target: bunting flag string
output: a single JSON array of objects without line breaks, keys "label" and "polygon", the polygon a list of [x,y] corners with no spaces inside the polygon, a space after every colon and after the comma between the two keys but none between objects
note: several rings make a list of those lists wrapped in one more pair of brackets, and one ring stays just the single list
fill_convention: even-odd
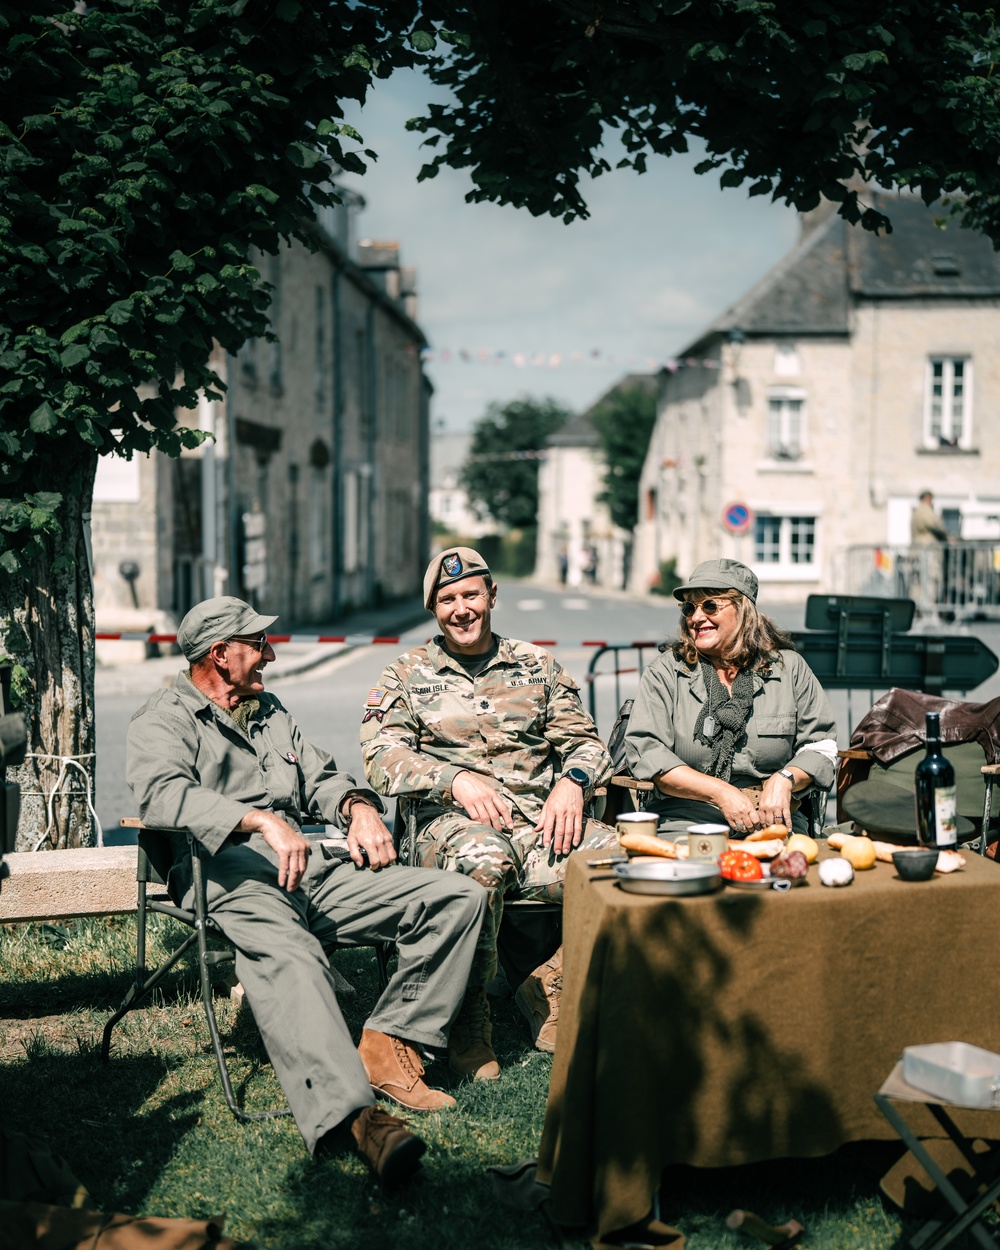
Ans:
[{"label": "bunting flag string", "polygon": [[610,366],[627,366],[651,371],[665,369],[672,373],[684,368],[720,369],[722,362],[718,359],[689,357],[679,358],[608,352],[595,348],[587,352],[575,351],[567,353],[538,351],[509,351],[502,349],[433,348],[428,346],[418,352],[423,363],[493,365],[505,365],[517,368],[543,368],[554,369],[569,366],[597,367]]}]

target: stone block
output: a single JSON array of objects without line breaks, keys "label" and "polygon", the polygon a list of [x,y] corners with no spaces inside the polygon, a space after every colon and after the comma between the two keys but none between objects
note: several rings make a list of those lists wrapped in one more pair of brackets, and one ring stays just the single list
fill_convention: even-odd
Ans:
[{"label": "stone block", "polygon": [[137,908],[137,847],[133,846],[85,848],[40,852],[20,852],[5,856],[0,867],[0,922],[58,920],[74,917],[135,912]]}]

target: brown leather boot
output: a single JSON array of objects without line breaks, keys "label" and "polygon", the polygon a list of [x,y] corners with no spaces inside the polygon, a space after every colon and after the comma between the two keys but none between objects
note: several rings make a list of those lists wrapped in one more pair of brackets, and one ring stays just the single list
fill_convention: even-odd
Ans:
[{"label": "brown leather boot", "polygon": [[409,1131],[404,1121],[392,1115],[378,1106],[369,1106],[362,1109],[352,1123],[350,1130],[359,1152],[386,1189],[391,1189],[409,1178],[420,1166],[420,1160],[426,1149],[425,1141]]},{"label": "brown leather boot", "polygon": [[389,1098],[413,1111],[431,1111],[456,1106],[456,1100],[442,1091],[430,1088],[423,1081],[424,1069],[416,1049],[404,1040],[374,1030],[364,1029],[358,1050],[374,1094]]},{"label": "brown leather boot", "polygon": [[550,1053],[555,1051],[558,1018],[562,987],[562,946],[549,960],[536,968],[524,981],[515,993],[515,1001],[528,1022],[535,1048]]},{"label": "brown leather boot", "polygon": [[496,1080],[499,1076],[499,1063],[491,1045],[492,1028],[488,1001],[483,987],[469,988],[466,992],[460,1011],[452,1027],[449,1040],[449,1065],[452,1071],[463,1077],[471,1077],[475,1080]]}]

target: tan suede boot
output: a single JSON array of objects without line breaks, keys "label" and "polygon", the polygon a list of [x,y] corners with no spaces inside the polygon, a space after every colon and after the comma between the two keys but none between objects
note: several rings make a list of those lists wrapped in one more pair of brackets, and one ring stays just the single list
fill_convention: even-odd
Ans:
[{"label": "tan suede boot", "polygon": [[403,1040],[377,1031],[364,1029],[358,1051],[374,1093],[388,1098],[413,1111],[431,1111],[456,1106],[456,1100],[442,1091],[429,1088],[423,1081],[424,1070],[416,1048]]},{"label": "tan suede boot", "polygon": [[351,1125],[351,1132],[359,1152],[386,1189],[391,1189],[409,1178],[420,1166],[420,1159],[426,1149],[425,1142],[407,1129],[406,1123],[378,1106],[369,1106],[362,1109]]},{"label": "tan suede boot", "polygon": [[452,1026],[449,1042],[449,1065],[452,1071],[463,1077],[470,1077],[474,1080],[496,1080],[499,1076],[499,1063],[491,1045],[492,1028],[488,1001],[483,987],[469,987],[466,992],[459,1014]]},{"label": "tan suede boot", "polygon": [[558,1018],[562,987],[562,946],[548,961],[537,968],[527,977],[515,993],[515,1001],[528,1022],[536,1049],[550,1053],[555,1051]]}]

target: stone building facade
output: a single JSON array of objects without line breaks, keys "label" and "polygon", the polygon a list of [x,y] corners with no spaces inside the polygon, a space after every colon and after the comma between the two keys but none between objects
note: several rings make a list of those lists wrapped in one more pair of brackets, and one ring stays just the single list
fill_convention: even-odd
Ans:
[{"label": "stone building facade", "polygon": [[272,289],[271,324],[275,340],[252,340],[234,357],[218,351],[213,364],[227,385],[224,399],[178,415],[213,435],[200,448],[175,460],[158,454],[128,462],[102,461],[93,514],[95,589],[99,628],[125,628],[164,611],[177,618],[200,598],[223,592],[240,595],[296,624],[333,620],[350,610],[418,593],[428,550],[429,428],[430,385],[420,365],[425,339],[416,321],[415,273],[400,264],[398,245],[350,239],[355,202],[327,212],[315,231],[316,251],[295,242],[276,256],[253,258]]},{"label": "stone building facade", "polygon": [[663,375],[658,417],[641,478],[633,588],[649,589],[662,561],[673,559],[683,577],[702,559],[728,555],[746,562],[759,574],[765,599],[788,601],[842,587],[842,564],[852,546],[909,543],[909,517],[921,491],[928,488],[958,538],[1000,537],[1000,448],[1000,261],[985,237],[941,219],[947,211],[906,195],[870,194],[893,222],[892,234],[877,236],[849,226],[827,205],[804,218],[799,243],[761,282],[680,354],[682,367]]}]

